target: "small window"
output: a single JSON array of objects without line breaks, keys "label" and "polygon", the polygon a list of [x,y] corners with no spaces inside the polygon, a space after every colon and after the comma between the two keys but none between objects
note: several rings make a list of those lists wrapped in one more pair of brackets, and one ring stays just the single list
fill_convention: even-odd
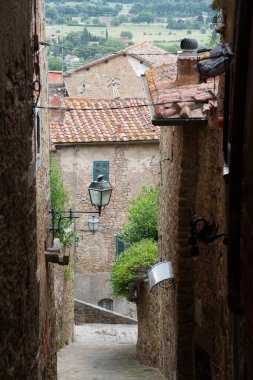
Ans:
[{"label": "small window", "polygon": [[96,180],[98,175],[100,175],[100,174],[104,176],[104,180],[109,181],[109,161],[94,161],[93,164],[93,180]]},{"label": "small window", "polygon": [[109,299],[103,299],[98,302],[98,306],[99,306],[106,309],[111,310],[113,310],[113,300]]},{"label": "small window", "polygon": [[126,245],[123,239],[121,238],[123,237],[117,236],[116,237],[116,254],[119,254],[125,251],[126,247]]}]

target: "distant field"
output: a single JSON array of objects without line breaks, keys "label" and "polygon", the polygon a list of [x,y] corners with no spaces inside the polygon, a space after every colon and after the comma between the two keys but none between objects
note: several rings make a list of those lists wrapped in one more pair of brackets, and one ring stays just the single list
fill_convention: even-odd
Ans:
[{"label": "distant field", "polygon": [[[199,30],[192,30],[192,34],[188,35],[186,30],[169,30],[165,28],[165,25],[159,24],[144,25],[144,24],[139,25],[133,24],[123,24],[117,27],[108,27],[107,29],[110,37],[119,37],[122,30],[129,31],[133,34],[133,43],[140,43],[145,41],[154,42],[161,44],[168,44],[175,43],[180,40],[186,37],[190,38],[194,38],[198,40],[199,45],[207,45],[211,31],[207,30],[206,34],[202,34]],[[82,31],[83,26],[52,25],[51,25],[48,25],[46,29],[47,35],[54,34],[61,34],[63,30],[63,35],[65,35],[72,31]],[[106,27],[88,27],[89,32],[93,34],[101,37],[105,35]]]}]

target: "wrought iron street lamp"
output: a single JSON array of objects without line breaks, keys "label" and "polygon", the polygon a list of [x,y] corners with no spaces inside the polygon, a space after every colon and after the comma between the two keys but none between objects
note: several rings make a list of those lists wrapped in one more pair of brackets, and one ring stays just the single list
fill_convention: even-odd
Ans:
[{"label": "wrought iron street lamp", "polygon": [[110,199],[112,191],[112,187],[110,183],[110,182],[103,180],[103,175],[98,175],[97,177],[97,181],[93,181],[90,185],[88,189],[90,197],[91,203],[94,206],[98,209],[99,216],[101,213],[101,209],[109,204]]},{"label": "wrought iron street lamp", "polygon": [[[48,212],[52,215],[52,225],[51,230],[53,233],[53,240],[56,232],[60,232],[62,229],[61,225],[62,221],[67,219],[70,221],[80,218],[79,214],[97,214],[101,215],[101,210],[109,204],[110,199],[112,191],[112,185],[107,181],[103,180],[103,175],[100,175],[97,177],[97,181],[93,181],[88,188],[91,204],[97,208],[97,211],[89,211],[71,210],[73,209],[65,210],[55,210],[53,209]],[[94,233],[98,230],[99,224],[99,219],[93,215],[92,217],[88,219],[88,226],[90,231]]]}]

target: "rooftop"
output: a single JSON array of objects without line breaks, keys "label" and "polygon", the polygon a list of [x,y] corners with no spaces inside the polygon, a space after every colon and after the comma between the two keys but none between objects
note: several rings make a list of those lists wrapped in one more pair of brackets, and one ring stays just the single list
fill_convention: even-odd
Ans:
[{"label": "rooftop", "polygon": [[63,122],[57,121],[50,122],[51,134],[51,142],[56,145],[60,144],[91,143],[133,142],[158,142],[160,135],[160,128],[156,126],[152,125],[146,100],[142,98],[130,99],[91,99],[69,98],[64,98],[62,106],[67,108]]},{"label": "rooftop", "polygon": [[87,69],[103,62],[107,62],[113,59],[118,56],[125,56],[129,55],[135,58],[141,62],[146,64],[151,67],[151,66],[155,66],[163,64],[169,64],[176,63],[177,57],[173,54],[166,51],[165,50],[155,46],[148,42],[144,42],[139,44],[133,45],[117,52],[111,54],[99,59],[86,64],[86,65],[80,67],[72,70],[68,72],[64,73],[64,76],[69,76],[74,73]]},{"label": "rooftop", "polygon": [[153,117],[159,124],[159,120],[179,119],[197,119],[204,120],[213,110],[217,108],[217,101],[216,99],[218,83],[217,79],[212,78],[205,83],[198,84],[178,85],[176,80],[177,78],[177,66],[175,64],[163,66],[148,70],[145,74],[153,106],[154,113]]}]

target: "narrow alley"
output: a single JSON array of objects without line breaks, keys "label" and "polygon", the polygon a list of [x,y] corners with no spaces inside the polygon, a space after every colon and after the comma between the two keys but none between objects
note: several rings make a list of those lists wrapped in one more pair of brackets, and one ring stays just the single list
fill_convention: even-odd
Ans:
[{"label": "narrow alley", "polygon": [[75,342],[63,348],[58,354],[58,380],[119,380],[130,379],[161,380],[166,379],[156,369],[138,364],[136,357],[136,349],[137,325],[116,325],[94,324],[86,324],[84,325],[75,326]]}]

